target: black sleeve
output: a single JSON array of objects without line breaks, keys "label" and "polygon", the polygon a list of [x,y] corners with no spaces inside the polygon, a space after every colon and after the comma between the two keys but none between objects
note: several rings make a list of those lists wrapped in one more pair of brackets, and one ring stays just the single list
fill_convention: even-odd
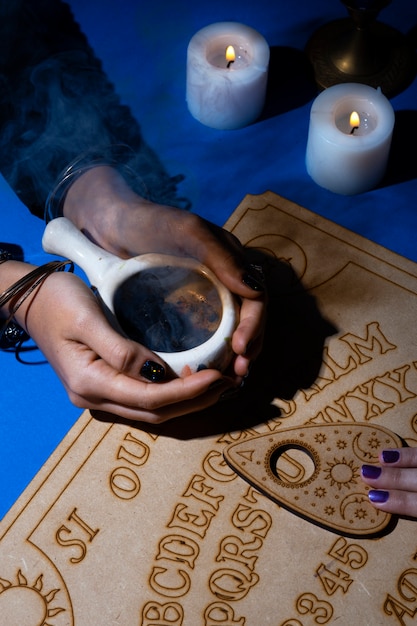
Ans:
[{"label": "black sleeve", "polygon": [[60,0],[0,0],[0,172],[23,202],[36,215],[43,217],[46,198],[54,187],[61,172],[79,155],[91,152],[104,154],[109,146],[122,145],[130,147],[123,154],[131,171],[136,172],[141,181],[138,191],[142,193],[145,187],[147,197],[157,202],[186,207],[187,201],[177,197],[177,184],[183,177],[169,177],[157,156],[142,138],[140,127],[127,107],[122,105],[86,38],[75,21],[68,5]]}]

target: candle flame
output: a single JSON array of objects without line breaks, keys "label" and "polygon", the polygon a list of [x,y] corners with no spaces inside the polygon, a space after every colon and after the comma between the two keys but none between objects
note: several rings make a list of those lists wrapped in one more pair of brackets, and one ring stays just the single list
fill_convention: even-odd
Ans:
[{"label": "candle flame", "polygon": [[232,45],[229,45],[226,50],[225,57],[226,55],[226,59],[229,63],[235,61],[236,56],[234,48]]},{"label": "candle flame", "polygon": [[360,119],[359,114],[355,111],[353,111],[350,116],[350,125],[351,129],[355,129],[359,127],[360,125]]}]

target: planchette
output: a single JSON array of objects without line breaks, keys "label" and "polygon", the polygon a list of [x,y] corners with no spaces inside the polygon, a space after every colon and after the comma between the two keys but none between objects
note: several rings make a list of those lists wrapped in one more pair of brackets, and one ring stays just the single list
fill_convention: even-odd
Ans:
[{"label": "planchette", "polygon": [[392,515],[376,509],[370,504],[367,493],[369,489],[360,478],[361,464],[378,464],[378,451],[384,448],[397,448],[402,446],[401,439],[388,429],[378,426],[355,422],[300,426],[249,438],[230,445],[224,451],[224,459],[242,478],[280,505],[305,519],[335,532],[355,536],[367,536],[381,533],[389,524]]}]

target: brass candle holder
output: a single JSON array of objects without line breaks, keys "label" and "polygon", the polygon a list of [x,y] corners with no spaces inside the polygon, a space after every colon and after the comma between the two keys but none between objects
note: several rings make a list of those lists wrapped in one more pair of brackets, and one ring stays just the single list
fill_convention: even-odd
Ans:
[{"label": "brass candle holder", "polygon": [[391,0],[341,0],[347,9],[349,17],[333,21],[319,28],[313,35],[307,44],[306,51],[312,65],[316,82],[321,89],[340,83],[353,82],[367,84],[375,88],[380,87],[385,96],[390,97],[402,91],[411,81],[415,74],[415,63],[414,52],[405,35],[393,28],[376,20],[380,11],[390,4]]}]

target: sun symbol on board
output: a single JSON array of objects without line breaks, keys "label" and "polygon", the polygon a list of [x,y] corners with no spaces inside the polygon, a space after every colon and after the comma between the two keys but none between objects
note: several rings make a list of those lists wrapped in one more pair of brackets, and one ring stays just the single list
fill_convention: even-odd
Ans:
[{"label": "sun symbol on board", "polygon": [[333,462],[327,462],[328,467],[323,471],[326,474],[325,479],[330,481],[330,485],[332,488],[335,484],[340,491],[344,487],[350,488],[351,485],[356,483],[359,476],[358,467],[354,465],[353,458],[348,462],[344,457],[340,460],[334,458]]},{"label": "sun symbol on board", "polygon": [[46,593],[44,592],[43,575],[41,574],[31,586],[26,578],[19,569],[15,583],[0,577],[0,614],[4,622],[8,626],[53,626],[53,622],[49,620],[66,609],[59,607],[52,607],[51,604],[60,589],[53,589]]},{"label": "sun symbol on board", "polygon": [[376,437],[370,437],[368,443],[369,448],[374,449],[378,449],[381,445],[381,444],[380,440]]},{"label": "sun symbol on board", "polygon": [[326,489],[323,487],[317,487],[314,492],[314,495],[319,498],[321,498],[325,497],[326,493]]},{"label": "sun symbol on board", "polygon": [[354,514],[357,519],[364,520],[367,516],[368,515],[366,510],[362,508],[357,508]]},{"label": "sun symbol on board", "polygon": [[332,506],[329,505],[325,507],[324,512],[325,514],[329,516],[333,516],[335,513],[335,508]]}]

